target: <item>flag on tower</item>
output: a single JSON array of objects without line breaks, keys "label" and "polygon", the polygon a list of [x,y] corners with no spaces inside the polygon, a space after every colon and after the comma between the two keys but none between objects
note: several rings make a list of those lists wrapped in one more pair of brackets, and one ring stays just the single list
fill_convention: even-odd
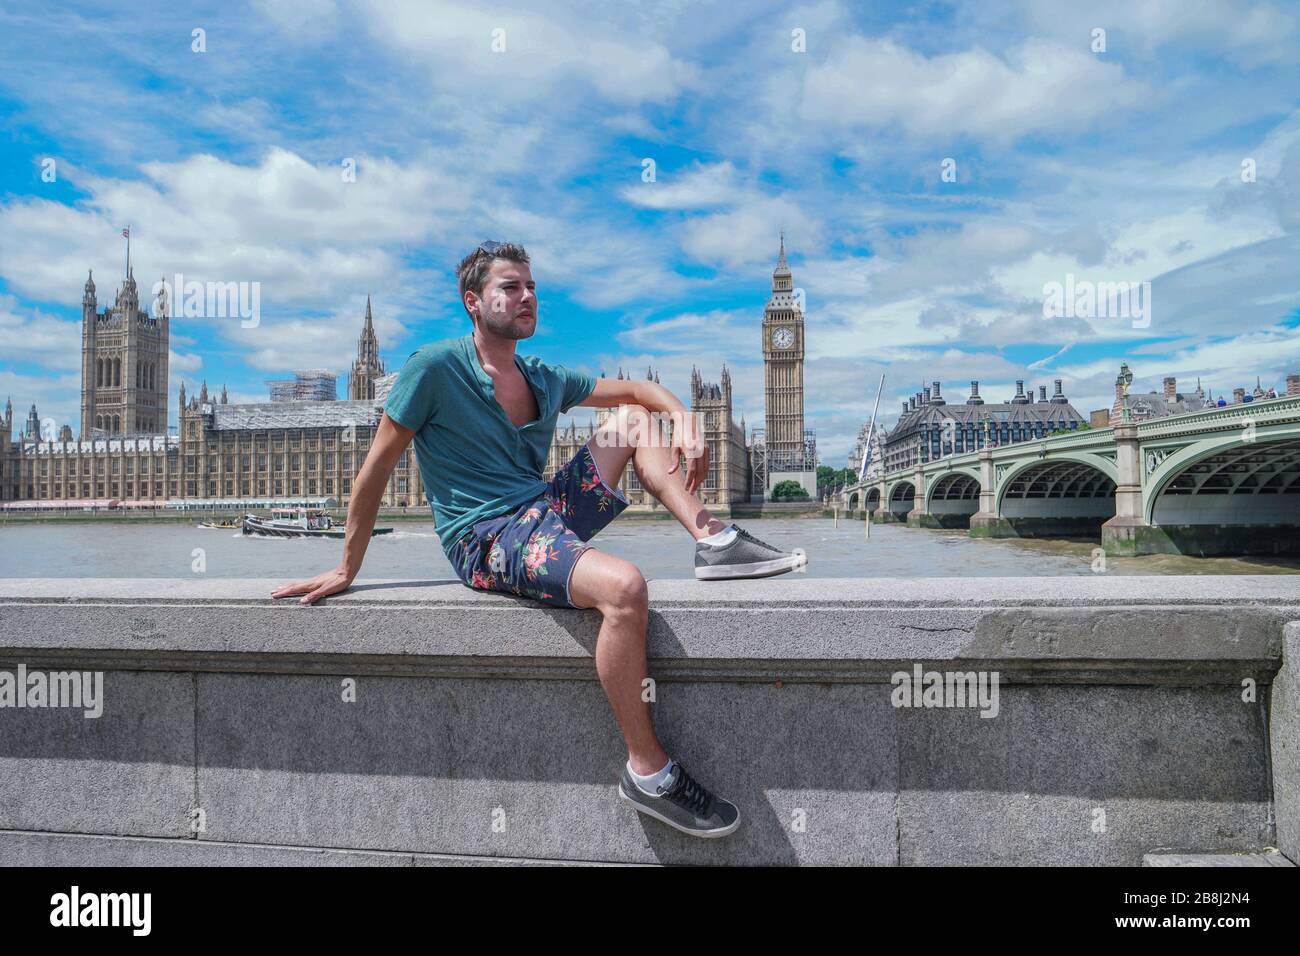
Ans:
[{"label": "flag on tower", "polygon": [[123,238],[129,238],[129,227],[127,227],[122,229],[122,233],[121,234]]}]

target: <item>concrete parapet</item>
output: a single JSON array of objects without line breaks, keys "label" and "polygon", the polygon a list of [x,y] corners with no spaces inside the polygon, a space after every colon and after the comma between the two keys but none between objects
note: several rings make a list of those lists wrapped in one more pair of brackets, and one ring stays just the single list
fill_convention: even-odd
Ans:
[{"label": "concrete parapet", "polygon": [[1283,665],[1272,686],[1269,698],[1269,721],[1272,773],[1276,817],[1277,847],[1291,860],[1300,862],[1300,621],[1287,624],[1284,633]]},{"label": "concrete parapet", "polygon": [[[41,580],[0,582],[0,670],[102,670],[104,716],[68,709],[0,709],[0,862],[172,861],[177,842],[220,845],[212,859],[246,860],[263,852],[292,863],[366,862],[373,853],[408,861],[916,864],[1006,863],[1137,864],[1150,852],[1252,852],[1281,843],[1281,804],[1275,833],[1266,694],[1282,661],[1283,624],[1300,618],[1300,580],[1287,577],[1108,577],[887,580],[789,577],[758,582],[651,581],[650,673],[656,682],[655,722],[671,754],[742,810],[742,828],[725,840],[696,841],[627,810],[614,793],[625,750],[591,662],[600,616],[467,589],[457,582],[366,582],[315,607],[271,603],[267,581]],[[896,706],[899,677],[920,671],[998,674],[996,707]],[[1262,688],[1259,698],[1243,700],[1243,680]]]}]

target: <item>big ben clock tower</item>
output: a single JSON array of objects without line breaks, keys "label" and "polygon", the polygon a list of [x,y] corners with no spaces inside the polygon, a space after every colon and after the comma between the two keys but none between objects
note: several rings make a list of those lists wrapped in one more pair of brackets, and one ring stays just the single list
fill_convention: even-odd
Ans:
[{"label": "big ben clock tower", "polygon": [[765,378],[765,406],[766,488],[768,492],[781,480],[792,479],[800,481],[811,496],[815,495],[815,462],[806,460],[804,433],[803,361],[804,357],[804,316],[794,293],[792,274],[787,262],[782,232],[778,261],[774,270],[771,297],[765,308],[762,326],[762,342]]}]

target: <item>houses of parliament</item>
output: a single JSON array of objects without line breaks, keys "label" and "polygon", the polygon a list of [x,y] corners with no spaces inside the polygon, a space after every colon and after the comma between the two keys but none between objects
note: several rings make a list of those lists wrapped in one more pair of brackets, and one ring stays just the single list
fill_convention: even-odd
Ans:
[{"label": "houses of parliament", "polygon": [[[344,508],[380,420],[383,404],[396,373],[385,372],[368,300],[345,398],[335,399],[334,375],[326,371],[298,372],[296,381],[273,382],[268,402],[232,404],[224,385],[218,395],[203,382],[194,394],[178,383],[179,426],[174,434],[168,431],[170,317],[159,307],[152,316],[141,304],[135,278],[129,270],[111,305],[100,310],[93,275],[88,276],[83,293],[80,433],[74,438],[70,424],[55,430],[32,406],[20,433],[14,436],[13,406],[7,401],[0,429],[0,508],[159,507],[259,507],[331,498]],[[744,419],[733,421],[731,375],[724,364],[718,382],[705,381],[698,369],[691,370],[689,406],[698,416],[710,450],[708,475],[698,493],[705,504],[724,506],[763,498],[778,474],[815,470],[815,444],[803,424],[803,315],[793,290],[783,239],[762,324],[766,421],[746,438]],[[592,421],[556,428],[545,478],[569,461],[615,409],[596,409]],[[417,464],[408,448],[394,470],[383,503],[387,507],[428,506]],[[633,506],[662,507],[641,487],[630,461],[620,484]],[[658,374],[650,367],[645,377],[658,383]]]}]

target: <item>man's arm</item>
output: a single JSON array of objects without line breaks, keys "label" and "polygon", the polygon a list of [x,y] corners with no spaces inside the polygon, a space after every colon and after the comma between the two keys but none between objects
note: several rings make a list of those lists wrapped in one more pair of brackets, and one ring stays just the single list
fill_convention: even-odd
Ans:
[{"label": "man's arm", "polygon": [[[636,404],[644,407],[652,414],[671,416],[673,461],[668,473],[675,473],[680,463],[679,453],[687,459],[685,485],[687,492],[694,493],[708,474],[709,452],[707,444],[703,439],[696,413],[692,412],[666,388],[652,380],[612,379],[602,378],[596,380],[595,389],[577,405],[604,408],[615,407],[626,404]],[[657,436],[659,431],[645,423],[645,434]]]},{"label": "man's arm", "polygon": [[359,573],[386,486],[400,456],[410,443],[415,432],[396,423],[384,414],[376,431],[376,435],[354,484],[348,511],[343,557],[338,567],[307,581],[294,582],[272,591],[273,599],[301,594],[300,604],[310,604],[325,596],[346,590]]}]

